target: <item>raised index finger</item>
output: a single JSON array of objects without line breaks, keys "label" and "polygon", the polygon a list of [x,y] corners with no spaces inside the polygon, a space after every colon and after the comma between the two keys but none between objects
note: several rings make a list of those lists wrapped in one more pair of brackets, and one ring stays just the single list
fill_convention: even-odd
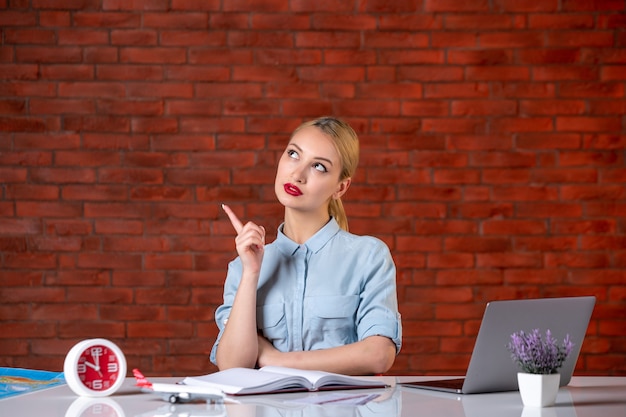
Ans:
[{"label": "raised index finger", "polygon": [[232,211],[228,205],[222,204],[222,208],[226,213],[230,220],[236,232],[239,234],[243,228],[243,224],[238,218],[234,212]]}]

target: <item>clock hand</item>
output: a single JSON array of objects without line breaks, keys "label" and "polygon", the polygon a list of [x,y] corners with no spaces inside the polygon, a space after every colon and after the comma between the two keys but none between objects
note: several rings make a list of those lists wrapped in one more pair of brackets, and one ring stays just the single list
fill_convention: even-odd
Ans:
[{"label": "clock hand", "polygon": [[92,357],[94,357],[95,361],[95,363],[96,367],[100,368],[99,365],[100,350],[98,349],[92,349]]},{"label": "clock hand", "polygon": [[92,368],[93,369],[100,374],[101,377],[102,375],[102,373],[100,371],[100,367],[91,363],[87,361],[85,361],[85,365]]}]

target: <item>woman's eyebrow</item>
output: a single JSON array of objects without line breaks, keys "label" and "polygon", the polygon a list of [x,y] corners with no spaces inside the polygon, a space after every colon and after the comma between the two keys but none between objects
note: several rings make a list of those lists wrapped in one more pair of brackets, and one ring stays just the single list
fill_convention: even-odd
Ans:
[{"label": "woman's eyebrow", "polygon": [[[329,165],[333,166],[333,162],[329,159],[324,157],[313,157],[313,159],[324,161],[328,163]],[[296,148],[301,153],[303,153],[303,149],[293,142],[291,142],[288,144]]]}]

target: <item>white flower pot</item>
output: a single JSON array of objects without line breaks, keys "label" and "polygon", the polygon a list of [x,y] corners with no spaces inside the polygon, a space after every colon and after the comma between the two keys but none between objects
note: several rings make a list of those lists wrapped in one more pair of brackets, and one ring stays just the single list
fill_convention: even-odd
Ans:
[{"label": "white flower pot", "polygon": [[560,374],[531,374],[521,372],[517,374],[520,393],[524,406],[533,407],[547,407],[555,404],[557,395],[559,388]]}]

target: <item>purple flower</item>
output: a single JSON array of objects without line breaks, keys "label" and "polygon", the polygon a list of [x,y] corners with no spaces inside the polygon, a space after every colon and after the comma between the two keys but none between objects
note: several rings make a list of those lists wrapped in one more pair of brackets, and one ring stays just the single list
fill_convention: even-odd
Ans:
[{"label": "purple flower", "polygon": [[559,347],[558,341],[552,336],[550,329],[546,330],[544,340],[538,329],[534,329],[531,333],[527,333],[520,331],[511,335],[511,340],[507,346],[513,360],[524,372],[535,374],[548,374],[557,373],[572,350],[573,346],[568,333],[562,343]]}]

